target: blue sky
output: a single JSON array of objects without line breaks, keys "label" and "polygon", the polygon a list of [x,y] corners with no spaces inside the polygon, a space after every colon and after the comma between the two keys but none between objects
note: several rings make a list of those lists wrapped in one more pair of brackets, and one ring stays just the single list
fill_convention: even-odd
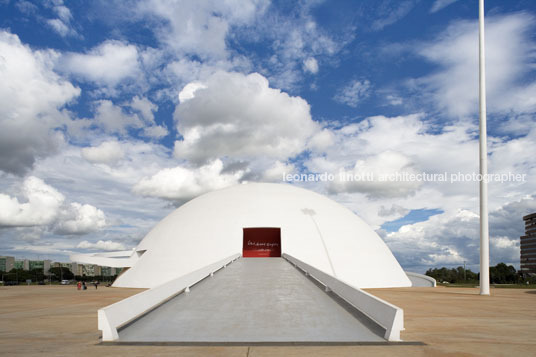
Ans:
[{"label": "blue sky", "polygon": [[[179,205],[204,192],[244,182],[257,181],[282,182],[284,174],[331,173],[335,179],[292,183],[329,196],[354,211],[379,233],[405,268],[421,272],[430,267],[464,264],[478,270],[478,181],[451,181],[452,175],[478,173],[478,2],[465,0],[349,1],[168,1],[2,1],[0,10],[0,254],[65,261],[70,253],[133,248],[151,227]],[[534,198],[536,163],[533,150],[536,139],[535,3],[531,1],[487,1],[486,6],[487,65],[490,174],[515,175],[505,182],[490,182],[491,263],[505,262],[518,265],[522,216],[536,210]],[[436,174],[432,179],[383,180],[395,174]],[[349,182],[348,175],[373,178]]]}]

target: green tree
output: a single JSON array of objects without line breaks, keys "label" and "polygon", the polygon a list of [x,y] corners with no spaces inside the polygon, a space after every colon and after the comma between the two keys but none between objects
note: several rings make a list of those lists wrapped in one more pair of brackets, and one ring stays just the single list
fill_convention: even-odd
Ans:
[{"label": "green tree", "polygon": [[74,275],[68,268],[64,267],[54,267],[49,269],[49,272],[54,276],[56,280],[62,280],[60,279],[69,280],[74,279]]},{"label": "green tree", "polygon": [[[445,281],[451,283],[476,282],[479,280],[479,274],[475,273],[470,270],[465,270],[466,279],[464,281],[464,268],[460,266],[459,267],[450,269],[444,267],[440,268],[431,268],[427,270],[425,274],[434,278],[439,282]],[[504,263],[500,263],[490,268],[490,282],[494,284],[511,284],[518,283],[523,281],[521,274],[511,265],[507,265]]]},{"label": "green tree", "polygon": [[497,284],[513,284],[518,282],[518,275],[516,269],[512,265],[508,266],[504,263],[500,263],[495,266],[490,268],[490,282]]},{"label": "green tree", "polygon": [[45,279],[44,274],[42,269],[37,268],[29,271],[21,269],[17,269],[13,268],[9,273],[10,273],[10,279],[12,279],[12,281],[18,280],[18,282],[24,282],[27,280],[31,280],[34,282],[38,281],[42,281]]},{"label": "green tree", "polygon": [[[470,270],[466,269],[464,275],[464,267],[460,266],[456,268],[449,269],[445,267],[439,268],[428,269],[425,274],[434,278],[439,282],[458,283],[469,282],[473,282],[477,280],[478,275]],[[465,275],[466,279],[463,279]]]}]

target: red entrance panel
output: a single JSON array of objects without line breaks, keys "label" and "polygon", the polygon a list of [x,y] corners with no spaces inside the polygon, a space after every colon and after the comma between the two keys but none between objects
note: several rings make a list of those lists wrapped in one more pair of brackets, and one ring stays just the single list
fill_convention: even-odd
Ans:
[{"label": "red entrance panel", "polygon": [[280,228],[243,228],[243,257],[281,257],[281,235]]}]

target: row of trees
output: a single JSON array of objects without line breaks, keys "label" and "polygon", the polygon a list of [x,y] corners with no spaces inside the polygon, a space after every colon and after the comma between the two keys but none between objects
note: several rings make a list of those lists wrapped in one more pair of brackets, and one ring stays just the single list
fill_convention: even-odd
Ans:
[{"label": "row of trees", "polygon": [[6,272],[2,272],[2,281],[7,282],[25,282],[26,280],[39,281],[44,281],[46,278],[44,274],[43,269],[36,268],[31,270],[15,269],[10,270],[12,271]]},{"label": "row of trees", "polygon": [[[480,277],[479,273],[475,273],[468,269],[465,269],[461,266],[449,269],[444,267],[440,268],[428,269],[425,274],[435,279],[439,282],[458,283],[476,283],[479,281]],[[517,271],[512,265],[507,265],[503,263],[500,263],[490,268],[490,283],[495,284],[508,284],[525,283],[528,281],[532,283],[536,282],[536,278],[532,277],[524,277],[521,271]]]},{"label": "row of trees", "polygon": [[67,267],[52,267],[47,274],[44,274],[42,267],[30,270],[17,269],[13,269],[9,272],[5,272],[1,273],[3,282],[12,282],[25,283],[28,279],[34,282],[49,281],[73,280],[80,281],[91,281],[110,282],[115,280],[116,276],[75,276]]}]

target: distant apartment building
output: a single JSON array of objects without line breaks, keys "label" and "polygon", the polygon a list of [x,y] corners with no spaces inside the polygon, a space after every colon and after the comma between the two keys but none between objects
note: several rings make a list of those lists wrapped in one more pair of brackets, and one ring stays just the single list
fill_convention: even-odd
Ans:
[{"label": "distant apartment building", "polygon": [[77,273],[79,272],[79,271],[77,263],[72,263],[58,262],[54,262],[52,265],[52,267],[58,268],[59,267],[66,268],[75,275],[82,275]]},{"label": "distant apartment building", "polygon": [[[77,276],[97,276],[101,275],[101,269],[100,267],[96,265],[86,264],[81,264],[73,263],[73,268],[72,272]],[[74,268],[74,264],[76,264],[76,268]]]},{"label": "distant apartment building", "polygon": [[15,266],[15,261],[14,257],[6,256],[0,256],[0,271],[3,272],[8,272],[14,268]]},{"label": "distant apartment building", "polygon": [[96,276],[100,275],[100,270],[98,266],[96,265],[95,265],[86,264],[82,265],[82,274],[80,275],[91,276]]},{"label": "distant apartment building", "polygon": [[77,264],[75,267],[73,264],[71,272],[76,276],[82,276],[84,274],[83,269],[83,264]]},{"label": "distant apartment building", "polygon": [[13,257],[7,256],[0,256],[0,271],[5,271],[7,272],[13,269],[21,269],[26,270],[43,269],[43,272],[46,273],[48,272],[51,266],[51,260],[17,260]]},{"label": "distant apartment building", "polygon": [[118,274],[121,269],[120,268],[108,267],[101,267],[102,276],[113,276]]},{"label": "distant apartment building", "polygon": [[29,260],[28,262],[29,270],[39,269],[40,270],[42,269],[45,274],[46,274],[50,271],[52,261],[50,260]]},{"label": "distant apartment building", "polygon": [[27,271],[37,269],[42,269],[45,274],[49,272],[49,270],[52,266],[52,261],[50,260],[31,260],[26,259],[22,260],[15,260],[13,266],[13,268],[17,269],[21,269]]},{"label": "distant apartment building", "polygon": [[525,275],[536,275],[536,213],[533,213],[523,217],[525,224],[525,235],[520,237],[520,266],[521,272]]},{"label": "distant apartment building", "polygon": [[23,259],[25,260],[15,260],[15,269],[30,270],[30,261],[27,259]]},{"label": "distant apartment building", "polygon": [[16,269],[29,270],[29,268],[27,267],[25,267],[25,262],[27,262],[27,260],[16,260],[14,264],[14,268]]},{"label": "distant apartment building", "polygon": [[[84,264],[70,263],[72,267],[71,271],[72,271],[75,276],[86,276],[90,277],[95,276],[112,276],[116,275],[120,272],[120,268],[107,267],[96,265],[88,264]],[[63,264],[68,264],[67,262]]]}]

